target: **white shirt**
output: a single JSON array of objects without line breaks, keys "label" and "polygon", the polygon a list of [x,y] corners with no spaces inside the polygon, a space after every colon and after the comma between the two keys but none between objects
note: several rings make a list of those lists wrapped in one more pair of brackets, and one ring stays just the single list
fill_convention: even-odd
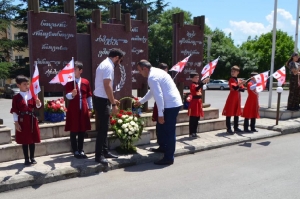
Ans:
[{"label": "white shirt", "polygon": [[[25,92],[21,91],[19,92],[20,94],[23,98],[27,106],[28,106],[28,101],[27,103],[28,95],[28,91]],[[18,120],[18,114],[14,112],[13,113],[13,118],[16,123]],[[40,106],[36,105],[37,108],[40,108],[42,104],[38,105]]]},{"label": "white shirt", "polygon": [[162,117],[163,116],[163,112],[165,108],[173,108],[177,107],[182,106],[182,100],[179,92],[173,80],[169,74],[157,68],[151,67],[148,78],[148,85],[150,89],[146,95],[140,100],[140,103],[144,103],[150,99],[153,96],[156,102],[158,109],[158,116]]},{"label": "white shirt", "polygon": [[94,95],[98,97],[107,98],[109,98],[108,97],[105,91],[104,84],[104,79],[110,79],[111,81],[111,87],[113,86],[114,74],[114,64],[110,58],[108,56],[105,60],[100,63],[96,70],[95,85]]},{"label": "white shirt", "polygon": [[[82,96],[80,88],[81,88],[81,76],[80,78],[76,79],[78,78],[75,78],[76,84],[77,82],[79,92],[78,92],[80,100],[79,107],[80,105],[80,111],[82,108]],[[93,97],[88,97],[87,100],[87,104],[89,109],[93,109],[92,98]],[[72,92],[66,94],[66,98],[69,100],[72,100],[73,99]]]}]

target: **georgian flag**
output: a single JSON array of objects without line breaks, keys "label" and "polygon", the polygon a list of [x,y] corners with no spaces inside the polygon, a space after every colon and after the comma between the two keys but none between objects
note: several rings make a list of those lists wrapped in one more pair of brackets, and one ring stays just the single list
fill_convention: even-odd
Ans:
[{"label": "georgian flag", "polygon": [[272,76],[276,79],[277,79],[278,83],[281,85],[283,85],[285,83],[286,75],[286,70],[284,65],[283,67],[276,71]]},{"label": "georgian flag", "polygon": [[269,75],[269,71],[266,71],[266,72],[258,74],[259,75],[252,76],[255,78],[256,82],[256,92],[260,92],[264,90],[266,86],[267,80],[269,76],[268,73]]},{"label": "georgian flag", "polygon": [[184,59],[183,60],[179,62],[170,69],[169,71],[175,71],[179,73],[179,72],[183,72],[181,71],[183,70],[185,66],[188,61],[188,60],[191,55],[190,55]]},{"label": "georgian flag", "polygon": [[37,94],[41,91],[39,83],[39,73],[37,65],[37,63],[35,60],[35,68],[31,82],[30,87],[28,94],[28,100],[32,98],[36,99],[37,98]]},{"label": "georgian flag", "polygon": [[215,69],[218,62],[219,56],[218,58],[204,66],[204,68],[203,68],[201,73],[202,75],[201,81],[202,80],[206,78],[206,77],[210,77],[214,71],[214,69]]},{"label": "georgian flag", "polygon": [[74,60],[72,59],[56,76],[49,82],[50,84],[59,83],[63,85],[66,85],[67,81],[68,82],[74,81],[75,76],[74,73]]}]

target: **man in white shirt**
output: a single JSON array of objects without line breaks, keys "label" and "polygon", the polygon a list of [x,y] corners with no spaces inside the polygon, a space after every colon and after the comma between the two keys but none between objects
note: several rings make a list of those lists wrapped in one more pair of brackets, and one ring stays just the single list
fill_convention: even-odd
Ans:
[{"label": "man in white shirt", "polygon": [[114,67],[121,63],[125,53],[119,49],[111,49],[107,58],[103,61],[100,64],[96,70],[95,85],[94,95],[95,97],[95,105],[94,107],[98,118],[97,123],[97,131],[98,131],[96,140],[95,153],[95,161],[106,165],[108,162],[106,158],[118,158],[117,156],[112,154],[108,152],[107,143],[107,135],[109,124],[110,112],[110,108],[112,105],[112,114],[117,114],[119,101],[114,98],[113,91]]},{"label": "man in white shirt", "polygon": [[153,163],[159,165],[169,165],[173,164],[174,160],[174,156],[176,141],[176,119],[180,109],[182,105],[182,100],[179,92],[173,80],[169,74],[164,72],[160,69],[152,67],[150,63],[146,60],[141,60],[138,64],[137,69],[141,75],[148,78],[148,85],[150,89],[146,95],[140,100],[135,104],[138,105],[142,104],[148,101],[153,96],[157,104],[158,112],[158,120],[157,131],[163,133],[162,137],[165,144],[164,149],[164,157],[160,160]]}]

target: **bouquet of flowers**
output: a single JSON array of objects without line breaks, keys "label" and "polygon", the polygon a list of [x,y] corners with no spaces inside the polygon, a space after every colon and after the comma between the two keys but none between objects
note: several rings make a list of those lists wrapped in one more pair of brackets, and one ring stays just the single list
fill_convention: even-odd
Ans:
[{"label": "bouquet of flowers", "polygon": [[144,121],[140,118],[139,114],[131,111],[131,110],[126,111],[124,110],[120,110],[119,114],[115,115],[116,116],[111,116],[110,124],[115,136],[120,140],[121,144],[122,145],[116,149],[121,153],[134,153],[136,152],[136,148],[133,144],[133,142],[137,141],[141,136],[143,129],[144,125]]},{"label": "bouquet of flowers", "polygon": [[61,98],[60,99],[48,101],[45,101],[44,106],[44,110],[45,120],[48,121],[55,122],[59,122],[64,120],[65,113],[67,110],[64,104],[64,100],[65,99]]}]

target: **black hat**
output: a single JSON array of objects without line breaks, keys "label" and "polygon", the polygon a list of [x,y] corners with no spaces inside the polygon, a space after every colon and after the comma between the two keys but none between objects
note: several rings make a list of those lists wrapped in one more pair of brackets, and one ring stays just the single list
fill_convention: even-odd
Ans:
[{"label": "black hat", "polygon": [[190,78],[192,78],[196,76],[198,76],[200,75],[196,72],[191,72],[190,74]]},{"label": "black hat", "polygon": [[249,75],[254,76],[259,74],[256,72],[251,72],[251,74]]},{"label": "black hat", "polygon": [[291,57],[298,56],[298,52],[293,52],[291,56]]}]

